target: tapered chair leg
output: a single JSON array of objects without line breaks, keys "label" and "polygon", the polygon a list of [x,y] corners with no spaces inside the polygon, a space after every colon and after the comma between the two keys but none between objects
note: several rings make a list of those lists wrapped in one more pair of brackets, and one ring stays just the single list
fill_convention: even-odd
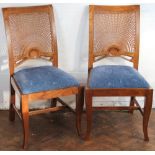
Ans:
[{"label": "tapered chair leg", "polygon": [[145,98],[144,110],[143,123],[143,127],[144,139],[145,141],[149,141],[148,132],[148,124],[149,120],[152,107],[152,104],[153,92],[151,89],[147,94]]},{"label": "tapered chair leg", "polygon": [[85,96],[85,100],[86,108],[87,126],[85,140],[89,140],[90,138],[91,129],[92,121],[92,98],[91,91],[87,90],[86,89]]},{"label": "tapered chair leg", "polygon": [[13,107],[15,104],[15,91],[11,84],[10,85],[10,93],[11,91],[10,101],[9,114],[9,119],[10,121],[14,121],[15,119],[15,112]]},{"label": "tapered chair leg", "polygon": [[21,103],[21,110],[22,116],[23,130],[23,137],[24,135],[23,140],[23,147],[24,149],[27,148],[28,144],[29,136],[29,111],[28,104],[28,100],[26,96],[22,96]]},{"label": "tapered chair leg", "polygon": [[[135,97],[132,96],[130,100],[130,107],[134,106],[134,101]],[[129,113],[133,114],[133,109],[131,109],[130,108]]]},{"label": "tapered chair leg", "polygon": [[57,98],[53,98],[52,100],[51,98],[51,107],[56,107],[57,103]]},{"label": "tapered chair leg", "polygon": [[81,122],[83,110],[84,102],[84,87],[80,87],[79,90],[78,94],[76,96],[76,126],[78,135],[81,136]]}]

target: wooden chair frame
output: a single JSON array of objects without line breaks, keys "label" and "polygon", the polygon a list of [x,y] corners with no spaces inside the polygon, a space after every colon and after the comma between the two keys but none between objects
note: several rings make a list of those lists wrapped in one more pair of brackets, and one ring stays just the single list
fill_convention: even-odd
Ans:
[{"label": "wooden chair frame", "polygon": [[[80,108],[83,103],[84,98],[83,93],[84,90],[82,86],[77,87],[73,87],[62,89],[47,91],[40,92],[28,94],[24,95],[18,86],[18,85],[13,77],[14,72],[15,68],[20,64],[17,63],[19,62],[14,60],[13,52],[12,48],[10,30],[9,23],[8,19],[10,14],[30,13],[39,12],[45,12],[49,14],[49,18],[51,26],[53,40],[54,41],[50,43],[53,44],[53,53],[46,53],[36,54],[35,53],[34,58],[44,56],[42,57],[50,58],[47,60],[52,61],[53,65],[53,66],[58,67],[57,41],[54,18],[53,9],[52,5],[47,5],[43,6],[22,7],[4,8],[3,9],[4,20],[5,24],[8,46],[9,58],[10,80],[10,90],[11,94],[10,103],[9,117],[10,121],[14,121],[15,119],[15,112],[17,113],[23,124],[23,132],[24,136],[23,141],[23,148],[25,148],[28,146],[29,132],[29,116],[48,112],[53,112],[64,109],[66,107],[67,107],[76,114],[76,125],[78,133],[79,135],[80,133],[80,123],[81,108]],[[51,99],[52,97],[51,106],[50,108],[49,108],[38,110],[29,111],[29,107],[28,103],[35,100],[44,99]],[[76,110],[73,109],[62,100],[58,97],[73,95],[75,94],[76,96]],[[20,110],[17,109],[15,105],[15,93],[17,93],[20,98]],[[26,59],[33,58],[33,55],[29,55],[26,57],[22,56],[20,63],[26,60]],[[61,103],[64,106],[56,106],[57,101]]]},{"label": "wooden chair frame", "polygon": [[[87,82],[87,86],[85,90],[85,101],[86,105],[87,125],[87,129],[86,133],[85,138],[87,141],[90,137],[92,120],[92,114],[93,110],[126,110],[130,112],[131,113],[133,113],[133,110],[139,110],[141,113],[143,117],[143,127],[144,139],[145,141],[149,141],[148,132],[148,124],[152,106],[153,89],[151,88],[119,88],[115,89],[113,88],[101,89],[103,88],[97,89],[93,89],[89,87]],[[132,62],[135,69],[138,69],[139,51],[139,28],[140,10],[140,6],[136,5],[132,6],[96,6],[93,5],[89,6],[89,61],[88,74],[89,72],[88,79],[88,83],[89,81],[91,69],[93,68],[93,63],[96,62],[96,59],[97,55],[94,55],[93,50],[94,41],[93,43],[94,33],[94,11],[97,10],[119,11],[128,11],[135,10],[136,12],[136,48],[135,52],[131,55],[127,55],[131,57],[131,59],[127,59],[129,61]],[[121,96],[130,96],[131,98],[130,105],[128,106],[108,107],[109,106],[103,107],[94,107],[92,104],[92,98],[94,97],[98,97],[100,96],[104,97]],[[135,97],[137,96],[141,96],[145,97],[145,102],[144,109],[141,108],[138,102]],[[98,59],[97,60],[99,60],[106,57],[105,54]],[[120,54],[121,58],[126,58],[124,57]]]}]

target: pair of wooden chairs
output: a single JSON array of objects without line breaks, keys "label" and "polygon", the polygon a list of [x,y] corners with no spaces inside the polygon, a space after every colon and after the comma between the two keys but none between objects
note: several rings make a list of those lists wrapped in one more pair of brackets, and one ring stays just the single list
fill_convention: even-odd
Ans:
[{"label": "pair of wooden chairs", "polygon": [[[10,120],[15,121],[15,113],[16,111],[22,121],[24,134],[23,147],[27,147],[29,134],[29,116],[46,112],[61,110],[65,107],[71,108],[59,97],[74,94],[76,95],[76,110],[70,109],[76,113],[76,125],[79,136],[81,133],[81,120],[84,102],[84,89],[74,77],[57,68],[58,64],[57,43],[55,25],[54,20],[53,9],[51,5],[45,6],[22,7],[18,8],[4,8],[3,11],[5,25],[8,44],[10,75],[10,90],[11,94],[10,107]],[[91,130],[92,118],[92,113],[93,109],[114,110],[127,110],[132,113],[135,110],[139,109],[143,117],[143,124],[144,140],[148,141],[148,123],[152,106],[152,97],[153,91],[147,82],[137,71],[138,67],[139,49],[139,22],[140,6],[89,6],[89,62],[88,71],[89,75],[87,84],[85,88],[85,98],[87,121],[87,131],[84,139],[89,139]],[[95,96],[131,96],[130,106],[126,107],[93,107],[92,102],[92,98]],[[93,67],[95,62],[107,57],[115,57],[113,56],[121,57],[133,63],[134,67],[116,65],[118,66],[108,65]],[[15,71],[16,67],[26,60],[36,58],[41,58],[51,62],[53,66],[46,66],[34,67]],[[51,99],[51,107],[46,109],[31,111],[29,111],[28,102],[39,99]],[[135,97],[137,96],[144,96],[145,100],[144,111],[139,105]],[[15,91],[19,95],[21,106],[20,111],[15,107]],[[57,106],[57,102],[59,102],[64,106]]]}]

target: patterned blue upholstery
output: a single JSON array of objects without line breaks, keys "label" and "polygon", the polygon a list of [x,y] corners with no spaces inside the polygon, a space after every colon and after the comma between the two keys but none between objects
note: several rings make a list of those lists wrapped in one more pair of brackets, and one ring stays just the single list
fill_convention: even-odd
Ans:
[{"label": "patterned blue upholstery", "polygon": [[15,73],[13,76],[16,82],[21,90],[23,94],[27,94],[37,92],[43,91],[60,89],[69,87],[78,86],[79,86],[79,84],[75,78],[61,70],[55,67],[49,66],[43,66],[39,67],[35,67],[21,70]]},{"label": "patterned blue upholstery", "polygon": [[93,68],[90,75],[89,86],[91,88],[149,88],[149,85],[147,81],[139,74],[137,70],[133,68],[128,66],[123,66],[109,65],[105,66],[100,66]]}]

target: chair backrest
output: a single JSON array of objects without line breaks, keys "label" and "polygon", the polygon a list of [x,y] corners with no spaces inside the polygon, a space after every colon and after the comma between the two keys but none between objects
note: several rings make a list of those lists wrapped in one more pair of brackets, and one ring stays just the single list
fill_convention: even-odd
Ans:
[{"label": "chair backrest", "polygon": [[10,74],[12,75],[14,73],[14,69],[25,60],[35,58],[44,58],[47,60],[52,61],[53,66],[58,66],[57,45],[56,35],[55,24],[54,20],[53,7],[50,5],[46,5],[44,6],[35,6],[21,7],[3,8],[3,13],[6,32],[8,45],[9,61]]},{"label": "chair backrest", "polygon": [[133,62],[134,68],[138,69],[139,49],[139,32],[140,10],[140,6],[138,5],[120,6],[96,6],[93,5],[89,6],[89,70],[93,67],[93,63],[103,58],[108,57],[114,56],[116,57],[118,56],[123,58],[129,61]]}]

